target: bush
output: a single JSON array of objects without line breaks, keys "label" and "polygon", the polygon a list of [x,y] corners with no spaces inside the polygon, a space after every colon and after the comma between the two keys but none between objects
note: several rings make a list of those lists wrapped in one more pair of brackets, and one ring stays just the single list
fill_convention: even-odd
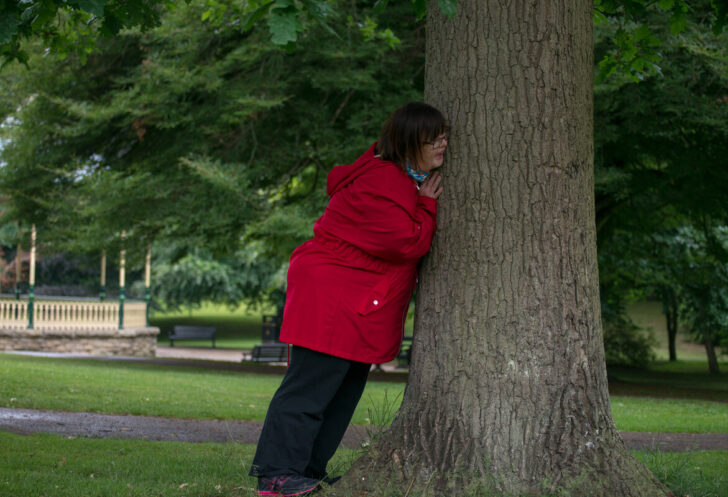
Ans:
[{"label": "bush", "polygon": [[613,316],[609,321],[603,320],[605,357],[607,365],[614,366],[645,367],[656,358],[652,349],[655,340],[650,333],[633,322],[628,316],[622,314],[615,318]]}]

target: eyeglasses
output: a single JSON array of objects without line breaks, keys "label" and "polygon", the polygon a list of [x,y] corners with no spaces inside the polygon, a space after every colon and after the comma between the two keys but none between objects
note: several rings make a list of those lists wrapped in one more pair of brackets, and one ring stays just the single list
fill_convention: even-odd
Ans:
[{"label": "eyeglasses", "polygon": [[446,135],[444,136],[435,140],[431,142],[425,142],[423,143],[429,144],[434,148],[440,148],[447,144],[448,142],[448,136]]}]

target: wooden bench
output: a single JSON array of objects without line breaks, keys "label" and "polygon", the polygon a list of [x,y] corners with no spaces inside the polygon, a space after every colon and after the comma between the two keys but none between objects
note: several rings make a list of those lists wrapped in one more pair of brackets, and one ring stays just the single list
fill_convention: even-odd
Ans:
[{"label": "wooden bench", "polygon": [[170,344],[173,348],[175,340],[205,340],[209,339],[212,340],[212,347],[215,348],[216,327],[200,326],[187,326],[175,325],[173,328],[173,332],[168,335],[170,342]]},{"label": "wooden bench", "polygon": [[254,362],[287,362],[287,344],[279,343],[273,344],[263,344],[254,346],[250,360]]}]

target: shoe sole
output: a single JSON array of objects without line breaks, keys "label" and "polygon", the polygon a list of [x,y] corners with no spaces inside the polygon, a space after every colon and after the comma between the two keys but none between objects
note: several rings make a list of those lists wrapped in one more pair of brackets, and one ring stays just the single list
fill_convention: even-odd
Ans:
[{"label": "shoe sole", "polygon": [[315,492],[320,487],[316,486],[315,486],[308,489],[293,493],[285,493],[281,492],[280,496],[281,495],[284,497],[291,497],[299,495],[304,495],[306,494]]},{"label": "shoe sole", "polygon": [[276,496],[280,495],[280,493],[276,491],[259,491],[261,490],[257,491],[257,495],[264,497]]}]

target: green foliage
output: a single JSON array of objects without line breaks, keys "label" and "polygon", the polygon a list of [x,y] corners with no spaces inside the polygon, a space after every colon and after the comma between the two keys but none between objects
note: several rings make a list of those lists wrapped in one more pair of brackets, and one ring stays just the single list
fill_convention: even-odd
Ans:
[{"label": "green foliage", "polygon": [[696,3],[685,0],[660,0],[656,2],[645,0],[594,0],[594,20],[598,31],[602,27],[611,25],[616,27],[616,31],[611,38],[609,50],[598,56],[597,82],[602,83],[612,78],[620,80],[627,78],[636,82],[653,75],[661,73],[661,64],[668,59],[662,54],[663,42],[684,32],[688,25],[688,14],[704,16],[703,20],[711,26],[715,35],[720,35],[726,23],[726,9],[715,1],[702,0]]},{"label": "green foliage", "polygon": [[[0,54],[6,63],[15,60],[26,63],[30,54],[20,46],[22,41],[42,38],[46,46],[64,57],[70,53],[84,57],[95,50],[94,34],[105,36],[117,35],[123,28],[137,28],[146,31],[159,25],[162,11],[178,5],[168,0],[36,0],[29,2],[18,0],[4,0],[0,7]],[[253,0],[236,4],[222,0],[205,0],[205,8],[198,19],[220,26],[223,22],[235,27],[242,33],[246,33],[265,20],[269,39],[273,44],[291,49],[309,29],[323,29],[339,39],[342,35],[332,27],[345,7],[338,3],[325,0]],[[437,4],[445,16],[452,18],[457,10],[457,0],[438,0]],[[422,0],[412,0],[413,9],[418,19],[423,19],[426,11],[426,2]],[[373,9],[377,15],[381,15],[389,0],[378,0]],[[399,7],[391,6],[388,11],[396,11]]]},{"label": "green foliage", "polygon": [[627,315],[621,299],[611,302],[603,297],[602,313],[605,359],[608,366],[626,366],[646,368],[655,357],[653,352],[654,340],[648,331],[641,328]]},{"label": "green foliage", "polygon": [[[728,199],[725,195],[728,173],[724,165],[728,150],[728,105],[722,105],[728,86],[728,38],[725,33],[716,37],[711,30],[709,4],[703,2],[694,5],[687,16],[685,30],[678,36],[664,37],[661,46],[661,73],[656,73],[636,83],[626,76],[597,84],[595,88],[595,185],[600,273],[603,305],[616,305],[652,294],[671,302],[688,278],[686,252],[672,242],[677,228],[683,226],[698,226],[707,221],[718,225],[728,222]],[[622,27],[611,21],[596,28],[596,48],[597,58],[611,50],[613,38]],[[670,20],[664,16],[652,16],[653,32],[668,33]],[[619,320],[609,323],[618,313],[605,312],[604,319],[607,331],[621,326]]]},{"label": "green foliage", "polygon": [[687,227],[678,230],[672,242],[683,254],[682,273],[680,280],[680,287],[683,305],[682,313],[687,327],[695,338],[709,346],[722,346],[728,350],[728,228],[722,226],[716,229],[700,231]]},{"label": "green foliage", "polygon": [[[5,219],[37,224],[43,250],[49,253],[62,250],[118,253],[120,232],[125,229],[130,267],[141,267],[145,246],[154,241],[156,255],[165,252],[170,243],[178,253],[172,259],[153,257],[167,283],[175,272],[170,268],[187,254],[219,262],[216,280],[230,293],[225,299],[217,284],[191,284],[185,288],[208,289],[192,299],[231,300],[251,293],[245,289],[282,287],[280,271],[293,248],[311,235],[310,227],[326,206],[325,177],[334,165],[351,161],[373,142],[388,112],[405,101],[422,97],[423,41],[406,6],[389,8],[385,17],[346,11],[329,12],[330,6],[320,4],[316,15],[346,17],[336,36],[319,23],[304,22],[297,43],[283,48],[270,41],[263,25],[254,22],[241,30],[251,9],[290,10],[289,2],[246,4],[201,0],[164,12],[161,25],[144,33],[128,29],[112,39],[98,39],[97,51],[84,59],[73,55],[61,60],[43,55],[41,47],[32,47],[30,69],[11,65],[0,76],[8,92],[0,97],[0,108],[9,116],[1,133],[6,143],[0,158],[6,165],[0,170],[1,192],[12,198]],[[256,264],[270,273],[266,283],[251,285],[250,269]],[[259,253],[254,263],[238,264],[234,259],[247,250]],[[164,295],[177,304],[192,292],[171,289]]]},{"label": "green foliage", "polygon": [[[198,0],[159,11],[161,25],[147,31],[123,30],[113,39],[99,38],[93,29],[80,28],[81,19],[64,13],[68,36],[80,36],[73,44],[92,43],[91,52],[67,50],[65,59],[53,57],[60,49],[44,53],[45,43],[28,43],[30,70],[12,64],[1,73],[0,117],[6,115],[0,191],[12,197],[4,218],[37,223],[44,251],[118,252],[120,231],[126,230],[130,267],[141,267],[145,246],[154,241],[156,254],[173,244],[179,255],[154,261],[169,268],[187,254],[221,263],[220,272],[230,276],[248,270],[233,262],[235,255],[255,243],[259,267],[275,267],[278,276],[292,248],[310,236],[310,227],[325,205],[325,175],[334,165],[352,160],[375,139],[387,112],[407,100],[422,98],[423,39],[412,16],[412,3],[378,1],[371,10],[348,4],[324,2]],[[597,59],[615,57],[617,72],[596,88],[597,214],[601,258],[616,230],[642,234],[704,214],[724,217],[726,172],[721,162],[728,144],[726,37],[710,32],[720,20],[720,6],[701,0],[686,12],[684,1],[597,1]],[[631,273],[619,266],[624,253],[601,275],[608,280]],[[439,8],[449,16],[455,14],[455,0],[439,1]],[[198,298],[223,298],[208,285],[209,293]],[[618,285],[625,292],[636,291],[626,283]]]},{"label": "green foliage", "polygon": [[97,33],[103,36],[117,35],[123,27],[138,27],[145,30],[159,24],[161,6],[174,4],[164,0],[4,0],[0,4],[0,55],[5,63],[14,61],[27,62],[29,54],[22,46],[21,41],[41,38],[47,46],[62,55],[72,51],[79,54],[93,49],[92,37]]},{"label": "green foliage", "polygon": [[230,267],[214,260],[199,258],[192,254],[188,254],[172,266],[159,265],[155,285],[155,294],[162,302],[174,308],[186,303],[200,305],[205,297],[214,300],[221,300],[229,297],[234,298],[238,296],[231,281]]},{"label": "green foliage", "polygon": [[0,223],[0,246],[10,246],[16,244],[18,240],[18,229],[17,224],[13,223]]},{"label": "green foliage", "polygon": [[155,278],[152,287],[153,294],[166,309],[177,309],[183,305],[198,306],[207,301],[234,305],[241,301],[258,302],[275,291],[285,288],[285,266],[281,267],[277,258],[267,258],[262,252],[260,244],[252,243],[230,258],[213,258],[211,254],[202,250],[187,253],[178,259],[169,260],[174,251],[168,250],[157,259]]}]

